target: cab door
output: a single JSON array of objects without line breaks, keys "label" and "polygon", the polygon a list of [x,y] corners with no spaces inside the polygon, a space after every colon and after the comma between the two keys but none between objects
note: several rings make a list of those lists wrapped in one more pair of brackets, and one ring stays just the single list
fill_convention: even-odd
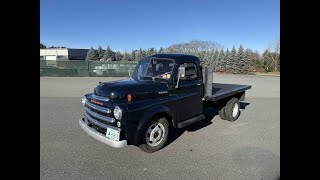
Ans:
[{"label": "cab door", "polygon": [[[191,118],[198,115],[202,114],[202,110],[203,106],[202,101],[202,81],[200,78],[200,72],[198,66],[194,63],[184,63],[179,65],[180,66],[184,66],[185,68],[185,77],[180,77],[179,82],[179,86],[173,90],[175,95],[177,96],[178,106],[176,107],[177,111],[177,118],[178,122],[182,122],[183,121]],[[175,82],[177,81],[178,77],[176,77]]]}]

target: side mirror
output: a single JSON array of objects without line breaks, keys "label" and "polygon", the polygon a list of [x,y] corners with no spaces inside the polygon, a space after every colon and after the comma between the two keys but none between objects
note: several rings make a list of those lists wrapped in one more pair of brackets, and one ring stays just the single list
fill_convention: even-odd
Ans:
[{"label": "side mirror", "polygon": [[175,87],[176,88],[180,87],[179,86],[179,83],[180,77],[185,77],[185,67],[179,67],[178,72],[178,78],[177,83]]},{"label": "side mirror", "polygon": [[185,77],[185,67],[179,67],[179,73],[180,77]]}]

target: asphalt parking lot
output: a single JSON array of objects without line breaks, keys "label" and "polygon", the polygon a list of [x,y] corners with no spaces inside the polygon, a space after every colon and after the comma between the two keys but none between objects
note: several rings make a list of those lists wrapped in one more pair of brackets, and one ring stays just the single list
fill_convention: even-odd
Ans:
[{"label": "asphalt parking lot", "polygon": [[110,81],[122,78],[65,77],[40,77],[40,179],[47,179],[247,179],[279,179],[280,175],[280,77],[239,75],[230,75],[214,74],[214,82],[225,83],[245,84],[252,85],[252,89],[247,92],[245,101],[242,105],[241,115],[237,121],[231,122],[221,120],[214,109],[207,109],[207,114],[212,120],[197,123],[186,128],[176,131],[170,143],[163,150],[150,154],[145,153],[135,146],[129,146],[120,149],[116,149],[103,144],[90,137],[79,127],[78,122],[84,112],[81,102],[81,98],[85,93],[92,92],[96,84],[100,81]]}]

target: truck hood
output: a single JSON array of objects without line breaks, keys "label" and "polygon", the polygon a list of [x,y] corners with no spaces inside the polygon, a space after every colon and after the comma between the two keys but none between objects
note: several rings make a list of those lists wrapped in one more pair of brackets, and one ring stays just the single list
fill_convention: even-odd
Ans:
[{"label": "truck hood", "polygon": [[133,79],[130,80],[122,80],[107,82],[101,83],[97,85],[95,90],[95,94],[99,96],[107,97],[113,100],[120,99],[126,99],[128,94],[131,94],[133,98],[147,98],[148,96],[160,91],[169,89],[166,83],[149,81],[137,81]]}]

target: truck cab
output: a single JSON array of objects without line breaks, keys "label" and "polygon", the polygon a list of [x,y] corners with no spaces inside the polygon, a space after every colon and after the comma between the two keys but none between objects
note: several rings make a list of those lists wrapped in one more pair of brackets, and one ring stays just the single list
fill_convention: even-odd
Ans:
[{"label": "truck cab", "polygon": [[156,54],[140,59],[130,79],[108,82],[100,82],[94,89],[93,93],[86,94],[82,100],[85,110],[84,117],[79,120],[79,124],[86,133],[96,139],[104,143],[117,148],[123,147],[127,145],[135,145],[140,147],[144,151],[149,153],[154,152],[160,149],[166,144],[170,131],[174,131],[175,128],[182,128],[206,118],[203,112],[206,105],[210,104],[219,110],[219,114],[222,119],[233,121],[239,117],[240,112],[239,100],[244,100],[245,90],[250,89],[252,86],[240,85],[216,84],[212,83],[212,72],[208,67],[204,73],[199,60],[196,56],[181,54]]}]

